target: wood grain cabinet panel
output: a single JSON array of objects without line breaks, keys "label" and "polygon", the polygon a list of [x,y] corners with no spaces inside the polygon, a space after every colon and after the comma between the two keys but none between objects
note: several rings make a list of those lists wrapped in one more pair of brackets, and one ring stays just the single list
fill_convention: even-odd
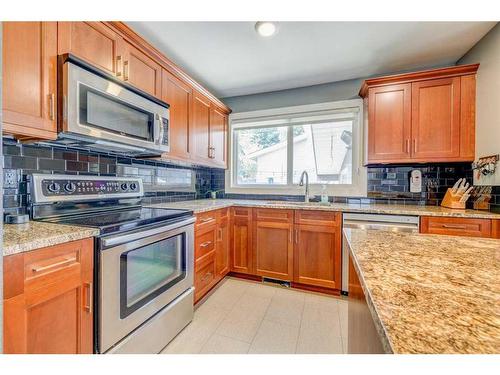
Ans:
[{"label": "wood grain cabinet panel", "polygon": [[412,103],[411,121],[412,143],[412,157],[417,159],[448,158],[456,158],[460,156],[460,77],[437,79],[412,83],[412,93],[411,97]]},{"label": "wood grain cabinet panel", "polygon": [[475,116],[476,74],[479,64],[471,64],[369,79],[364,82],[360,92],[368,111],[368,121],[367,125],[368,143],[367,164],[386,163],[461,162],[474,160],[475,146]]},{"label": "wood grain cabinet panel", "polygon": [[425,216],[421,218],[420,232],[430,234],[453,235],[458,236],[479,237],[492,238],[492,220],[488,219],[461,218],[449,217],[431,217]]},{"label": "wood grain cabinet panel", "polygon": [[123,65],[123,80],[133,85],[139,89],[155,97],[161,98],[161,88],[162,70],[160,65],[154,60],[137,48],[126,42],[126,50]]},{"label": "wood grain cabinet panel", "polygon": [[18,138],[35,139],[55,139],[57,135],[56,109],[57,67],[57,22],[3,22],[3,67],[2,71],[3,95],[3,133],[14,135]]},{"label": "wood grain cabinet panel", "polygon": [[[93,301],[92,297],[93,283],[93,239],[85,239],[6,257],[5,267],[17,267],[6,272],[5,285],[6,292],[4,303],[4,353],[19,353],[30,354],[35,353],[72,354],[93,352]],[[13,275],[23,275],[22,279]]]},{"label": "wood grain cabinet panel", "polygon": [[370,88],[369,93],[369,121],[368,144],[368,158],[371,162],[382,161],[402,160],[410,158],[411,112],[411,84],[402,84],[374,88]]},{"label": "wood grain cabinet panel", "polygon": [[216,257],[216,275],[219,280],[223,278],[229,271],[230,267],[230,219],[226,216],[221,218],[217,228],[217,234]]},{"label": "wood grain cabinet panel", "polygon": [[209,99],[197,92],[195,92],[193,98],[193,121],[194,143],[194,158],[198,161],[205,163],[211,164],[212,162],[210,150],[210,129],[211,105]]},{"label": "wood grain cabinet panel", "polygon": [[227,167],[227,123],[228,117],[226,113],[218,108],[212,105],[210,112],[210,144],[209,157],[211,158],[214,165],[225,168]]},{"label": "wood grain cabinet panel", "polygon": [[119,34],[101,22],[58,22],[58,50],[59,54],[71,53],[93,65],[98,68],[118,77],[123,77],[124,46],[124,42]]},{"label": "wood grain cabinet panel", "polygon": [[252,235],[252,209],[233,207],[231,211],[231,270],[235,272],[250,274],[254,273],[253,266]]},{"label": "wood grain cabinet panel", "polygon": [[166,156],[178,159],[190,159],[192,150],[193,137],[192,124],[192,101],[193,91],[191,87],[164,69],[162,71],[162,94],[161,99],[170,105],[170,151]]}]

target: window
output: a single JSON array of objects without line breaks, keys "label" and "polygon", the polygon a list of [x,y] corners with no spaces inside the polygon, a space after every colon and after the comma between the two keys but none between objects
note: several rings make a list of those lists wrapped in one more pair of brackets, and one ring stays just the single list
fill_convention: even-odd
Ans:
[{"label": "window", "polygon": [[298,186],[302,172],[307,171],[312,194],[319,194],[325,184],[330,195],[351,195],[366,196],[366,170],[360,165],[362,148],[361,113],[362,109],[360,100],[338,102],[235,114],[231,115],[231,167],[227,174],[226,192],[244,193],[283,194],[303,194],[303,187]]}]

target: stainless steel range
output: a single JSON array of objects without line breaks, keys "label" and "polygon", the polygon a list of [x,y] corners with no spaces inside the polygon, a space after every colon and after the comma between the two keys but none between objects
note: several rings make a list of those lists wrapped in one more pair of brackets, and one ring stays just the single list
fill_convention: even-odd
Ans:
[{"label": "stainless steel range", "polygon": [[95,241],[95,285],[94,289],[95,349],[96,353],[159,353],[193,318],[193,283],[194,219],[192,211],[182,210],[158,209],[142,207],[139,203],[144,193],[142,180],[137,178],[33,174],[31,178],[31,213],[32,219],[99,228],[100,234]]}]

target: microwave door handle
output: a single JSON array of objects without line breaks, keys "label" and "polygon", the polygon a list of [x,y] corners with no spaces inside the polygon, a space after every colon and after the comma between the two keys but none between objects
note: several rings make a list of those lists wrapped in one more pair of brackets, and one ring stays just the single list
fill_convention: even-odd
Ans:
[{"label": "microwave door handle", "polygon": [[164,129],[163,118],[158,114],[156,114],[156,118],[155,123],[156,121],[157,126],[155,126],[155,129],[159,129],[158,132],[158,134],[155,142],[157,145],[161,145],[162,140],[164,137]]}]

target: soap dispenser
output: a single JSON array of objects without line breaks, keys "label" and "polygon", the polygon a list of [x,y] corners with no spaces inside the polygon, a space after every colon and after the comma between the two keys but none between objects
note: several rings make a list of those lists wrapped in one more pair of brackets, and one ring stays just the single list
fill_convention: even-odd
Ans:
[{"label": "soap dispenser", "polygon": [[329,202],[328,197],[327,188],[325,184],[322,185],[321,194],[321,203],[328,204]]}]

